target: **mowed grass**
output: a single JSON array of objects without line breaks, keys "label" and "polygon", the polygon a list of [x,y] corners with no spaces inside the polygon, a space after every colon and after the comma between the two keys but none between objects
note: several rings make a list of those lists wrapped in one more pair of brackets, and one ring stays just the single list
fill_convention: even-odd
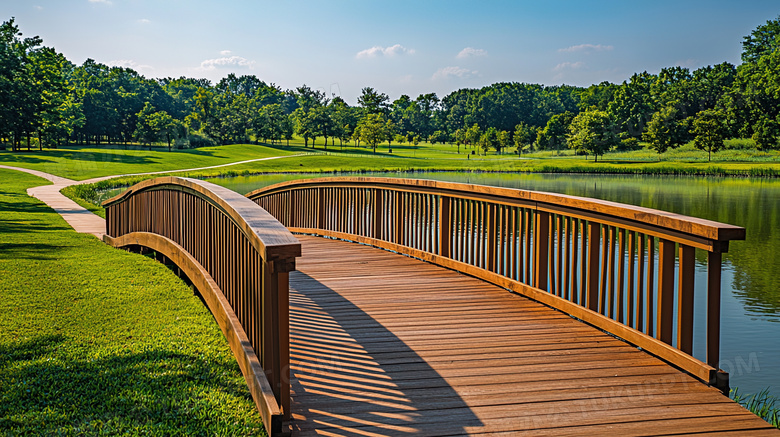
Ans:
[{"label": "mowed grass", "polygon": [[38,170],[76,180],[81,180],[104,176],[185,169],[227,164],[247,160],[293,154],[293,151],[259,145],[242,144],[181,150],[154,147],[150,152],[147,147],[129,146],[117,146],[89,147],[71,146],[58,149],[51,149],[16,152],[0,151],[0,164]]},{"label": "mowed grass", "polygon": [[0,434],[9,435],[255,435],[263,433],[261,421],[228,345],[210,314],[188,287],[166,267],[146,257],[113,249],[89,235],[76,234],[58,214],[24,192],[28,187],[46,184],[45,180],[19,172],[0,169]]},{"label": "mowed grass", "polygon": [[304,147],[303,140],[297,138],[289,143],[256,145],[242,144],[169,152],[164,147],[152,151],[137,147],[107,146],[99,148],[70,147],[66,149],[23,152],[0,151],[0,163],[35,169],[78,180],[102,176],[187,169],[233,163],[251,159],[283,156],[287,158],[246,163],[212,169],[178,173],[194,177],[225,176],[275,172],[311,173],[324,172],[403,171],[457,171],[599,173],[767,176],[780,177],[780,153],[776,151],[763,152],[755,150],[751,140],[727,140],[727,149],[713,154],[711,162],[707,160],[707,153],[696,149],[690,143],[660,155],[649,149],[606,153],[596,163],[592,156],[578,156],[571,150],[533,152],[519,156],[511,152],[497,154],[493,151],[483,156],[481,150],[452,144],[380,144],[375,152],[364,145],[356,148],[353,143],[342,145],[329,143],[326,150],[322,137],[318,139],[314,147]]}]

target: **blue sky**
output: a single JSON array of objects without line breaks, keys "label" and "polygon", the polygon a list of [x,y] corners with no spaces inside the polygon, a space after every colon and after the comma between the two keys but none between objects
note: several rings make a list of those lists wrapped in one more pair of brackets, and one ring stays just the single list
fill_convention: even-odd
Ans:
[{"label": "blue sky", "polygon": [[725,61],[738,65],[742,38],[759,25],[780,15],[779,1],[596,1],[371,1],[288,1],[116,0],[2,0],[0,19],[15,18],[25,36],[38,35],[77,65],[90,57],[101,63],[131,67],[148,77],[205,77],[215,82],[229,73],[251,74],[287,89],[304,84],[342,97],[353,105],[362,87],[371,86],[395,99],[405,93],[413,98],[422,93],[435,92],[441,97],[454,90],[504,81],[585,86],[603,81],[621,82],[637,71],[657,72],[662,67],[681,65],[692,69]]}]

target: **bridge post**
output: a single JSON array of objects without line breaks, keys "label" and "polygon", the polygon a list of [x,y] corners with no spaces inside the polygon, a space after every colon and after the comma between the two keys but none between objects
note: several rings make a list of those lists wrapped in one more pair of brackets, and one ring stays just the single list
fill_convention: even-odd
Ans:
[{"label": "bridge post", "polygon": [[439,234],[438,238],[439,242],[439,255],[447,258],[451,258],[452,227],[451,206],[451,200],[449,196],[439,195],[439,221],[438,225],[439,229]]},{"label": "bridge post", "polygon": [[326,212],[325,205],[325,188],[317,188],[317,229],[325,229],[325,216]]},{"label": "bridge post", "polygon": [[658,262],[659,270],[658,274],[659,280],[656,329],[656,338],[672,346],[673,334],[674,289],[674,283],[675,243],[671,241],[661,238],[659,241],[659,258]]},{"label": "bridge post", "polygon": [[589,222],[587,224],[588,231],[587,244],[587,272],[582,272],[583,278],[587,273],[587,286],[586,307],[593,311],[598,311],[599,297],[599,269],[600,253],[599,249],[600,231],[601,225],[597,223]]},{"label": "bridge post", "polygon": [[[487,255],[487,270],[495,273],[496,270],[497,238],[498,229],[497,222],[497,215],[496,213],[497,205],[493,204],[487,204],[487,230],[488,234]],[[546,219],[549,228],[549,217]],[[545,233],[549,235],[549,230]],[[549,216],[549,212],[545,214]],[[548,246],[546,242],[544,246]],[[546,220],[543,217],[542,220]],[[547,276],[545,273],[545,279]]]},{"label": "bridge post", "polygon": [[289,194],[288,213],[287,219],[285,225],[285,226],[290,227],[297,227],[296,218],[297,210],[296,212],[297,201],[298,195],[297,197],[298,190],[290,190]]},{"label": "bridge post", "polygon": [[550,212],[536,210],[534,213],[535,218],[534,229],[534,283],[536,288],[547,291],[548,287],[549,251]]},{"label": "bridge post", "polygon": [[373,190],[374,195],[373,204],[373,212],[372,237],[378,239],[382,239],[382,231],[384,224],[384,190],[378,188]]},{"label": "bridge post", "polygon": [[679,315],[677,329],[677,348],[692,356],[693,345],[694,293],[695,261],[695,248],[686,245],[680,244],[679,249],[679,266],[678,311]]},{"label": "bridge post", "polygon": [[261,294],[261,302],[263,315],[261,363],[278,403],[282,409],[285,420],[290,420],[290,386],[289,317],[289,271],[294,269],[294,260],[287,260],[263,261],[263,280]]},{"label": "bridge post", "polygon": [[718,388],[726,394],[729,392],[729,374],[719,370],[720,339],[721,298],[722,261],[722,252],[716,250],[708,253],[708,266],[707,270],[708,276],[707,289],[706,350],[706,363],[717,370],[714,380],[710,380],[710,384]]}]

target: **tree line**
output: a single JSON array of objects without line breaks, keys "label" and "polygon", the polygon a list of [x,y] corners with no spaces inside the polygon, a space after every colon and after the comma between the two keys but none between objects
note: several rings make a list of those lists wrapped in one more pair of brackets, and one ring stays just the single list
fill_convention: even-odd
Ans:
[{"label": "tree line", "polygon": [[0,138],[15,150],[60,146],[68,143],[93,144],[139,142],[143,144],[166,142],[169,148],[261,141],[275,143],[291,140],[295,134],[303,139],[306,148],[322,137],[324,147],[348,144],[376,147],[383,142],[411,142],[453,143],[489,152],[574,149],[597,157],[610,149],[636,149],[642,140],[659,153],[693,140],[696,147],[711,153],[721,149],[725,138],[751,138],[762,151],[780,147],[780,17],[758,27],[743,39],[742,65],[724,63],[692,70],[681,67],[663,68],[658,74],[636,73],[621,84],[605,82],[585,88],[518,83],[497,83],[477,89],[459,89],[440,99],[434,92],[413,98],[404,94],[395,100],[369,86],[363,88],[355,106],[304,85],[288,91],[250,75],[231,74],[214,84],[205,79],[185,78],[148,79],[130,68],[110,67],[89,59],[78,67],[37,37],[24,38],[12,18],[0,25]]}]

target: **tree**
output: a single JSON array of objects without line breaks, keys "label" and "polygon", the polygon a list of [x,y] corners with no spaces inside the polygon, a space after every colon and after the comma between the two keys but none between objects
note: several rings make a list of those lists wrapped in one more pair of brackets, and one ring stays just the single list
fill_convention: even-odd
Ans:
[{"label": "tree", "polygon": [[566,146],[566,140],[569,126],[573,118],[573,113],[563,113],[554,115],[550,118],[538,137],[537,142],[541,148],[551,150],[553,149],[557,151]]},{"label": "tree", "polygon": [[317,106],[311,109],[310,114],[311,122],[313,126],[313,132],[315,136],[323,136],[324,138],[325,149],[327,149],[328,137],[332,134],[335,129],[335,125],[333,120],[329,106]]},{"label": "tree", "polygon": [[383,114],[381,115],[387,114],[389,97],[385,93],[380,93],[370,87],[366,87],[361,90],[361,94],[358,98],[358,104],[365,109],[368,114]]},{"label": "tree", "polygon": [[635,138],[640,138],[645,129],[645,125],[655,111],[655,104],[652,99],[651,88],[656,81],[656,77],[646,72],[635,74],[626,82],[626,81],[615,91],[614,98],[609,104],[607,110],[612,118],[616,121],[621,132]]},{"label": "tree", "polygon": [[304,144],[307,148],[309,139],[313,139],[316,131],[316,125],[309,113],[305,111],[303,107],[299,107],[294,111],[292,115],[295,122],[295,132],[299,135],[304,138]]},{"label": "tree", "polygon": [[752,138],[760,150],[770,150],[778,148],[780,145],[780,127],[776,121],[763,117],[762,117],[754,127],[754,133]]},{"label": "tree", "polygon": [[384,138],[388,143],[388,148],[391,144],[391,141],[394,139],[397,132],[396,127],[392,120],[388,119],[385,124],[384,129]]},{"label": "tree", "polygon": [[673,106],[668,106],[655,113],[647,125],[647,129],[643,136],[644,141],[648,142],[653,149],[659,154],[666,152],[670,148],[676,147],[684,142],[686,134],[684,127],[678,122],[677,117],[678,110]]},{"label": "tree", "polygon": [[500,148],[498,137],[498,132],[496,128],[490,127],[485,130],[480,137],[478,141],[479,146],[483,149],[483,154],[486,155],[488,150],[492,148],[496,149],[497,151],[501,149]]},{"label": "tree", "polygon": [[498,153],[499,153],[510,145],[511,139],[511,134],[507,131],[502,130],[498,132],[497,138],[498,142],[498,146],[496,149]]},{"label": "tree", "polygon": [[513,137],[513,140],[519,154],[522,155],[522,150],[527,146],[533,143],[536,139],[536,129],[530,126],[523,122],[516,125]]},{"label": "tree", "polygon": [[358,139],[364,141],[372,148],[374,153],[376,153],[376,146],[385,136],[384,132],[385,122],[383,118],[380,114],[372,113],[367,113],[359,122],[356,130]]},{"label": "tree", "polygon": [[707,110],[697,113],[694,119],[692,133],[695,135],[694,140],[694,146],[700,150],[704,150],[708,152],[708,161],[711,161],[711,156],[712,152],[716,152],[723,148],[726,132],[724,120],[725,116],[723,112],[719,110]]},{"label": "tree", "polygon": [[569,146],[579,152],[585,152],[593,154],[597,162],[598,157],[619,143],[614,122],[606,111],[594,110],[590,110],[578,114],[573,120],[569,128],[570,133],[568,139]]},{"label": "tree", "polygon": [[475,147],[478,143],[482,135],[482,132],[479,126],[475,123],[469,128],[465,131],[464,136],[464,143]]},{"label": "tree", "polygon": [[447,142],[449,142],[449,137],[446,132],[440,130],[436,130],[429,136],[429,140],[431,144],[441,143],[443,144]]},{"label": "tree", "polygon": [[780,17],[774,20],[768,20],[766,24],[758,26],[750,35],[744,37],[743,45],[742,61],[746,63],[755,63],[762,57],[775,51],[780,47]]}]

